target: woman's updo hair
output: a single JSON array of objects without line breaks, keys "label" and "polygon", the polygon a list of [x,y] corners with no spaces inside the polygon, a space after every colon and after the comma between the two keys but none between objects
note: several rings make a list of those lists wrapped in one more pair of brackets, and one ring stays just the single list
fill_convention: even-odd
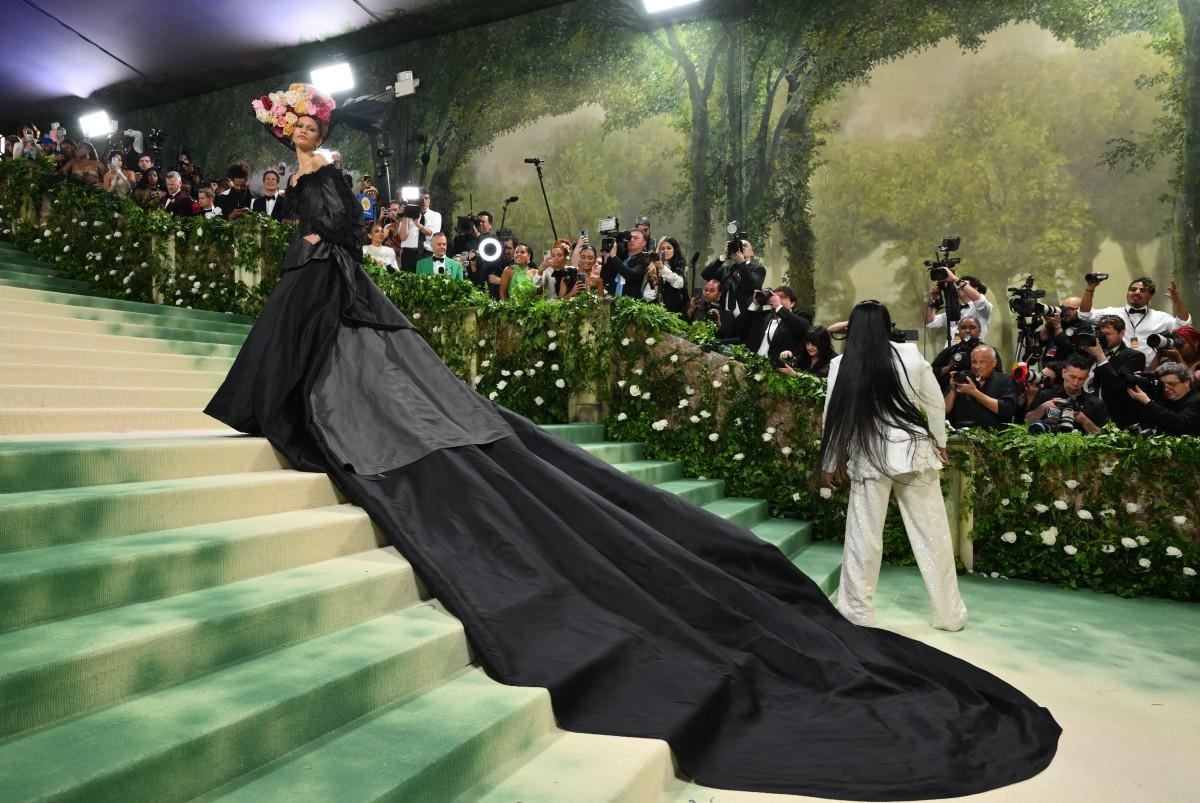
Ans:
[{"label": "woman's updo hair", "polygon": [[307,118],[313,121],[316,125],[318,129],[320,140],[319,144],[323,144],[328,137],[329,129],[329,124],[318,117],[310,114],[302,114],[297,116],[297,120]]}]

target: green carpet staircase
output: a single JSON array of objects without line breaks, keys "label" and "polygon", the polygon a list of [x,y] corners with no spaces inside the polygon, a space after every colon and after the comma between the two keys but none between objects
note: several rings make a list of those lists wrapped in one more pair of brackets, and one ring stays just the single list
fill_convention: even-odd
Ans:
[{"label": "green carpet staircase", "polygon": [[[444,801],[657,801],[676,783],[669,750],[659,741],[568,733],[557,729],[546,690],[498,685],[474,665],[461,625],[428,594],[403,557],[385,543],[362,510],[345,502],[325,476],[291,471],[264,440],[238,436],[198,412],[223,377],[251,323],[239,317],[100,298],[26,255],[0,243],[0,775],[3,800]],[[811,544],[808,523],[769,518],[762,500],[727,498],[721,480],[688,480],[674,463],[645,460],[641,444],[605,442],[599,425],[563,425],[548,428],[625,472],[691,500],[775,543],[831,593],[841,556],[834,544]]]}]

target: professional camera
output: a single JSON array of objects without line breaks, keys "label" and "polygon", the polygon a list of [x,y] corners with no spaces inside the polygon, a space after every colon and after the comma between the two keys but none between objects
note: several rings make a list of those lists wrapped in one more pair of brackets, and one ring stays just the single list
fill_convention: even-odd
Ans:
[{"label": "professional camera", "polygon": [[972,381],[972,378],[969,372],[964,370],[956,370],[951,375],[952,382],[957,385],[961,384],[965,384]]},{"label": "professional camera", "polygon": [[566,281],[569,286],[583,284],[586,280],[586,276],[576,268],[569,267],[562,270],[553,272],[552,276],[555,282],[556,290],[559,283]]},{"label": "professional camera", "polygon": [[1011,311],[1018,316],[1026,317],[1060,315],[1061,308],[1040,303],[1038,299],[1045,297],[1047,291],[1034,289],[1034,277],[1029,274],[1023,284],[1017,287],[1006,288],[1009,294],[1008,304]]},{"label": "professional camera", "polygon": [[941,243],[936,249],[937,253],[934,260],[924,260],[924,266],[928,268],[931,281],[939,282],[946,281],[949,275],[948,269],[956,266],[961,263],[961,257],[950,257],[949,254],[959,249],[961,242],[961,237],[943,238]]},{"label": "professional camera", "polygon": [[1077,428],[1073,412],[1083,410],[1082,405],[1077,401],[1067,399],[1061,404],[1048,409],[1043,419],[1033,422],[1029,426],[1030,434],[1054,434],[1075,432]]},{"label": "professional camera", "polygon": [[970,357],[972,349],[980,342],[972,338],[963,337],[958,343],[951,347],[950,362],[953,370],[958,370],[970,364]]},{"label": "professional camera", "polygon": [[1151,427],[1145,427],[1137,423],[1135,423],[1128,426],[1125,431],[1131,434],[1146,437],[1152,437],[1162,434],[1158,429]]},{"label": "professional camera", "polygon": [[735,253],[740,252],[743,248],[748,237],[747,233],[739,229],[736,224],[736,221],[732,221],[726,228],[731,237],[727,242],[726,246],[725,257],[730,260]]},{"label": "professional camera", "polygon": [[458,235],[469,236],[477,232],[477,229],[481,221],[480,217],[473,215],[458,216],[456,220],[455,231]]},{"label": "professional camera", "polygon": [[1121,372],[1128,385],[1132,385],[1141,389],[1151,396],[1161,396],[1161,393],[1163,385],[1157,371],[1148,371],[1144,372]]},{"label": "professional camera", "polygon": [[1094,283],[1098,284],[1108,279],[1110,275],[1107,273],[1087,273],[1084,278],[1086,283],[1092,284]]},{"label": "professional camera", "polygon": [[913,329],[905,330],[899,329],[895,323],[892,323],[889,333],[889,340],[896,343],[913,342],[917,341],[919,336],[918,330]]},{"label": "professional camera", "polygon": [[1073,326],[1064,329],[1064,333],[1073,347],[1078,351],[1097,345],[1099,341],[1099,331],[1093,323],[1086,321],[1080,321]]},{"label": "professional camera", "polygon": [[1174,332],[1166,332],[1151,334],[1145,339],[1148,346],[1153,349],[1158,350],[1173,348],[1178,350],[1183,348],[1184,342],[1181,336]]},{"label": "professional camera", "polygon": [[774,290],[769,287],[754,290],[754,302],[760,305],[760,307],[764,307],[769,304],[769,300],[774,294]]}]

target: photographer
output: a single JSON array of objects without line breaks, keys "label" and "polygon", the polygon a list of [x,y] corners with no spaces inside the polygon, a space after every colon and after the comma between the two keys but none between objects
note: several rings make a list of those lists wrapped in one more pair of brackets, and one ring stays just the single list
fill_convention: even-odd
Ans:
[{"label": "photographer", "polygon": [[419,260],[432,254],[432,235],[442,230],[442,218],[440,213],[431,209],[431,197],[429,191],[422,189],[421,194],[421,204],[419,216],[415,220],[403,216],[400,222],[399,235],[402,242],[401,259],[401,270],[412,272]]},{"label": "photographer", "polygon": [[1150,335],[1171,331],[1191,324],[1191,317],[1177,291],[1174,277],[1166,294],[1173,304],[1174,316],[1162,311],[1152,309],[1148,306],[1156,291],[1156,284],[1148,277],[1135,278],[1127,288],[1127,306],[1101,308],[1092,313],[1095,290],[1103,280],[1107,278],[1107,274],[1089,274],[1085,277],[1087,284],[1080,309],[1081,313],[1091,313],[1096,316],[1115,315],[1125,322],[1124,342],[1129,346],[1142,352],[1148,361],[1154,358],[1154,350],[1146,341]]},{"label": "photographer", "polygon": [[1127,390],[1128,395],[1141,406],[1139,413],[1139,424],[1169,435],[1200,435],[1200,394],[1191,388],[1192,370],[1182,363],[1168,362],[1159,367],[1154,373],[1159,379],[1162,399],[1154,400],[1140,387],[1132,384]]},{"label": "photographer", "polygon": [[1024,421],[1027,414],[1035,405],[1035,399],[1039,394],[1048,389],[1056,389],[1062,386],[1062,373],[1065,363],[1061,361],[1044,362],[1037,373],[1030,372],[1028,378],[1023,382],[1017,379],[1015,368],[1013,375],[1014,381],[1019,387],[1018,402],[1014,417],[1016,421]]},{"label": "photographer", "polygon": [[954,372],[967,370],[970,365],[972,350],[981,343],[981,328],[979,318],[969,317],[961,320],[958,324],[957,335],[958,341],[946,348],[936,356],[931,365],[935,376],[944,395],[949,390],[949,376]]},{"label": "photographer", "polygon": [[[1074,431],[1076,426],[1089,434],[1096,432],[1108,421],[1109,416],[1104,403],[1098,396],[1084,392],[1084,385],[1089,375],[1092,361],[1080,354],[1072,354],[1067,360],[1062,372],[1063,385],[1058,388],[1049,388],[1041,392],[1035,399],[1030,410],[1025,415],[1025,423],[1044,422],[1041,431],[1050,432]],[[1070,423],[1062,422],[1070,414]]]},{"label": "photographer", "polygon": [[1012,421],[1017,402],[1017,389],[1011,377],[996,372],[998,357],[994,348],[987,345],[978,345],[971,351],[971,373],[962,371],[951,374],[950,390],[945,397],[945,409],[949,416],[949,421],[957,428],[973,427],[986,428],[999,428]]},{"label": "photographer", "polygon": [[112,150],[108,155],[109,170],[105,174],[103,178],[103,189],[108,192],[121,197],[127,197],[132,193],[136,178],[132,171],[128,171],[123,168],[123,157],[118,151]]},{"label": "photographer", "polygon": [[769,359],[776,368],[785,365],[781,353],[786,352],[789,359],[794,359],[795,354],[804,350],[805,337],[811,325],[810,320],[795,313],[794,308],[797,298],[790,287],[778,287],[773,292],[768,289],[755,291],[754,300],[744,314],[737,317],[735,324],[735,332],[749,350]]},{"label": "photographer", "polygon": [[720,306],[735,318],[748,309],[753,300],[754,292],[762,288],[766,275],[766,268],[754,261],[755,252],[750,241],[743,236],[736,236],[726,243],[725,257],[717,257],[700,273],[704,280],[717,279],[721,286]]},{"label": "photographer", "polygon": [[1124,345],[1124,322],[1119,316],[1105,315],[1098,318],[1096,343],[1080,348],[1094,360],[1092,387],[1097,390],[1113,421],[1122,429],[1138,421],[1137,405],[1125,392],[1129,375],[1145,370],[1146,360],[1144,353]]},{"label": "photographer", "polygon": [[946,279],[932,285],[930,289],[930,301],[925,310],[925,325],[928,330],[938,330],[946,326],[948,316],[943,312],[935,312],[943,303],[943,288],[948,285],[953,285],[956,289],[961,307],[959,321],[950,323],[950,333],[951,339],[956,335],[963,319],[972,318],[978,320],[981,340],[986,340],[994,305],[986,298],[987,287],[975,277],[966,275],[960,278],[949,267],[945,268]]},{"label": "photographer", "polygon": [[732,314],[720,306],[721,290],[720,280],[710,279],[704,285],[702,289],[693,295],[685,311],[684,320],[689,323],[695,323],[705,321],[712,323],[716,326],[718,339],[726,340],[734,337],[734,325],[735,321]]},{"label": "photographer", "polygon": [[622,261],[618,256],[620,238],[615,239],[601,270],[607,293],[617,296],[626,295],[640,296],[637,292],[642,286],[650,259],[648,251],[648,242],[641,230],[636,228],[630,231],[627,243],[627,258]]},{"label": "photographer", "polygon": [[569,298],[590,290],[603,297],[605,290],[595,250],[589,245],[583,245],[576,248],[574,253],[578,266],[569,266],[562,272],[558,289],[560,298]]},{"label": "photographer", "polygon": [[1042,362],[1062,360],[1075,351],[1071,338],[1074,328],[1081,322],[1080,315],[1081,298],[1077,297],[1069,297],[1062,300],[1060,304],[1061,314],[1044,316],[1044,325],[1038,330],[1038,336],[1042,345]]}]

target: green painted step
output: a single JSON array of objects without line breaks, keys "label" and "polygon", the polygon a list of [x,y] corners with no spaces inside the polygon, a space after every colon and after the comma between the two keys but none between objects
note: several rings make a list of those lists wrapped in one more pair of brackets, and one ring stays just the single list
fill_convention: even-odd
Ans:
[{"label": "green painted step", "polygon": [[674,494],[694,504],[702,506],[724,497],[725,480],[680,479],[663,482],[656,485],[660,489]]},{"label": "green painted step", "polygon": [[252,328],[247,324],[203,318],[191,318],[180,315],[168,316],[140,312],[83,306],[73,304],[28,300],[0,297],[0,310],[3,314],[18,313],[110,323],[125,324],[154,328],[159,327],[164,331],[198,330],[204,332],[244,335]]},{"label": "green painted step", "polygon": [[109,438],[92,440],[0,441],[0,494],[104,485],[222,474],[235,474],[291,468],[264,438],[215,435],[210,437]]},{"label": "green painted step", "polygon": [[0,362],[0,376],[23,385],[45,385],[66,386],[70,385],[157,388],[204,388],[213,393],[225,379],[227,372],[187,370],[176,370],[124,367],[77,365],[65,370],[61,365],[9,363]]},{"label": "green painted step", "polygon": [[[195,677],[223,665],[278,649],[419,603],[420,591],[410,566],[392,549],[378,549],[162,599],[134,604],[0,634],[0,739]],[[0,741],[0,777],[5,777],[2,745]]]},{"label": "green painted step", "polygon": [[90,291],[90,285],[84,282],[52,276],[36,275],[5,269],[0,269],[0,283],[20,287],[60,292],[85,294]]},{"label": "green painted step", "polygon": [[672,480],[682,479],[682,466],[677,462],[641,460],[632,462],[613,463],[612,467],[632,477],[653,485]]},{"label": "green painted step", "polygon": [[812,543],[793,558],[793,562],[828,595],[832,595],[839,585],[843,548],[842,544],[834,541],[817,541]]},{"label": "green painted step", "polygon": [[296,509],[326,506],[342,502],[328,477],[322,474],[283,470],[127,483],[16,493],[0,496],[0,553],[98,540],[104,538],[174,528],[234,518],[245,518]]},{"label": "green painted step", "polygon": [[703,504],[704,509],[733,523],[748,528],[752,525],[766,519],[768,512],[766,500],[731,497],[726,497]]},{"label": "green painted step", "polygon": [[541,425],[544,430],[563,439],[576,444],[593,443],[604,440],[604,429],[602,424],[563,424],[561,425]]},{"label": "green painted step", "polygon": [[26,261],[13,259],[5,257],[0,257],[0,270],[11,272],[50,277],[69,278],[56,269],[43,263],[33,260]]},{"label": "green painted step", "polygon": [[193,389],[129,387],[63,386],[54,385],[38,386],[8,384],[0,386],[0,409],[40,408],[71,409],[137,408],[142,407],[165,409],[202,410],[214,395],[211,389]]},{"label": "green painted step", "polygon": [[7,320],[0,320],[0,343],[15,345],[81,348],[122,352],[168,353],[198,356],[235,357],[239,349],[237,345],[143,337],[135,337],[94,333],[64,333],[54,328],[44,329],[32,329],[8,325]]},{"label": "green painted step", "polygon": [[76,332],[211,343],[220,343],[239,346],[245,341],[245,332],[226,332],[207,330],[196,327],[177,327],[159,324],[134,324],[110,321],[97,321],[57,315],[30,314],[21,312],[4,311],[3,316],[6,326],[22,327],[43,330],[51,329],[64,333]]},{"label": "green painted step", "polygon": [[[0,777],[4,778],[5,796],[14,800],[74,799],[94,802],[187,800],[267,763],[347,723],[406,697],[468,664],[467,644],[458,621],[425,606],[383,616],[225,669],[155,693],[0,744]],[[383,761],[398,746],[383,744],[363,761]]]},{"label": "green painted step", "polygon": [[812,543],[812,526],[810,522],[793,519],[779,518],[772,518],[750,526],[751,531],[758,537],[778,547],[789,559],[794,557]]},{"label": "green painted step", "polygon": [[357,801],[450,801],[469,789],[511,757],[554,730],[554,720],[548,693],[545,689],[503,686],[489,679],[481,670],[471,669],[438,686],[333,733],[250,776],[207,796],[203,800],[230,803],[291,803],[299,800],[352,802]]},{"label": "green painted step", "polygon": [[12,344],[0,340],[0,363],[47,366],[80,366],[128,368],[132,369],[218,371],[227,374],[234,361],[233,357],[222,356],[123,351],[101,348],[81,348],[73,346],[75,341],[71,339],[62,339],[65,345]]},{"label": "green painted step", "polygon": [[610,464],[632,462],[639,461],[645,459],[644,444],[639,442],[605,442],[582,442],[576,444],[594,456]]},{"label": "green painted step", "polygon": [[246,316],[202,310],[189,310],[178,307],[84,295],[10,286],[0,286],[0,298],[8,298],[22,300],[66,304],[83,307],[126,311],[157,315],[162,317],[252,324],[254,320]]},{"label": "green painted step", "polygon": [[40,408],[0,408],[0,437],[34,438],[70,433],[88,435],[95,433],[112,434],[126,432],[148,433],[155,432],[164,433],[203,430],[231,434],[231,430],[220,422],[206,415],[198,409],[133,407],[127,408],[113,407],[88,409]]},{"label": "green painted step", "polygon": [[6,555],[0,563],[0,632],[119,606],[181,594],[373,549],[384,544],[365,512],[353,505],[336,505],[106,539],[95,542],[27,550]]}]

